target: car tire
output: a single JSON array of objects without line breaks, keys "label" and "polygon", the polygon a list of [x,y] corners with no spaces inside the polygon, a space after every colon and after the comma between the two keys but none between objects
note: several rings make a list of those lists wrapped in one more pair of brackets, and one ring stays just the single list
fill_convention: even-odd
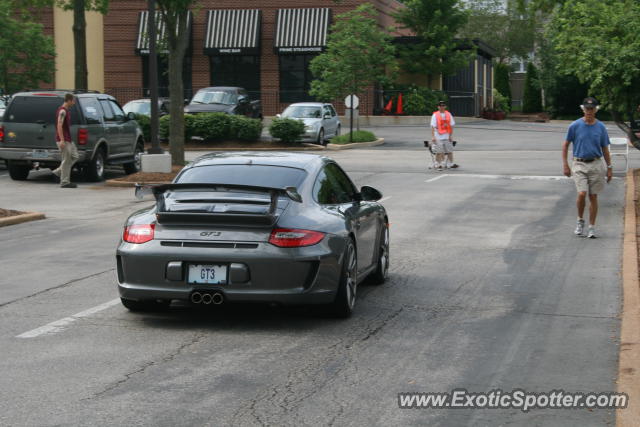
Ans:
[{"label": "car tire", "polygon": [[322,128],[321,127],[318,133],[317,139],[317,143],[321,145],[324,145],[324,129]]},{"label": "car tire", "polygon": [[335,317],[346,318],[350,316],[353,312],[355,305],[357,290],[357,255],[355,245],[350,238],[345,247],[338,288],[334,302],[329,307],[330,314]]},{"label": "car tire", "polygon": [[336,137],[340,136],[341,132],[341,127],[339,124],[336,128],[335,135]]},{"label": "car tire", "polygon": [[8,161],[8,168],[11,179],[19,181],[23,181],[27,179],[30,171],[31,170],[31,166],[27,164],[16,164],[12,161]]},{"label": "car tire", "polygon": [[171,301],[164,301],[160,302],[156,301],[140,301],[132,300],[121,298],[121,304],[129,310],[133,312],[142,312],[165,311],[169,306]]},{"label": "car tire", "polygon": [[139,172],[141,169],[141,156],[144,152],[143,146],[139,141],[135,148],[134,153],[134,161],[132,162],[123,164],[123,168],[125,173],[129,175]]},{"label": "car tire", "polygon": [[378,285],[383,284],[388,277],[389,261],[389,230],[388,225],[384,224],[380,234],[377,256],[378,259],[376,269],[371,274],[369,278],[372,283]]},{"label": "car tire", "polygon": [[90,181],[94,182],[98,182],[104,180],[105,168],[105,161],[106,157],[104,149],[98,149],[94,156],[90,161],[85,167],[85,172],[86,178]]}]

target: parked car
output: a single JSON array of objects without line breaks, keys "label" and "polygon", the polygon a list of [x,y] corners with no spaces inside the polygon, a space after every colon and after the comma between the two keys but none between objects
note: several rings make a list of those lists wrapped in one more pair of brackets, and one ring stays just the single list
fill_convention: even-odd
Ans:
[{"label": "parked car", "polygon": [[[113,96],[94,92],[76,93],[77,102],[70,111],[72,137],[78,148],[79,159],[76,165],[83,170],[87,178],[92,181],[98,181],[104,179],[105,164],[122,164],[126,173],[134,173],[140,170],[140,155],[144,152],[143,135],[133,113],[126,115]],[[41,167],[57,168],[61,160],[60,153],[55,142],[55,120],[57,108],[63,104],[65,91],[49,90],[16,93],[8,104],[3,123],[0,127],[0,159],[6,159],[11,178],[15,180],[26,180],[35,162]]]},{"label": "parked car", "polygon": [[368,276],[377,284],[386,281],[389,265],[389,220],[384,207],[377,202],[383,195],[368,185],[358,190],[336,161],[312,153],[266,153],[213,153],[202,156],[185,167],[170,184],[136,188],[136,194],[155,194],[156,204],[133,214],[126,220],[122,237],[116,253],[118,288],[123,305],[132,311],[165,308],[175,299],[196,305],[221,304],[225,302],[259,302],[283,304],[323,304],[337,316],[349,316],[354,309],[358,284]]},{"label": "parked car", "polygon": [[[124,105],[123,109],[126,115],[130,112],[147,116],[151,116],[151,100],[147,98],[143,99],[138,99],[130,101]],[[158,98],[158,110],[159,116],[163,116],[169,114],[170,104],[170,98]]]},{"label": "parked car", "polygon": [[341,128],[341,124],[334,107],[330,104],[315,102],[306,102],[304,103],[296,103],[289,105],[279,117],[298,119],[302,120],[305,124],[305,133],[302,140],[309,140],[323,145],[330,138],[340,135]]},{"label": "parked car", "polygon": [[7,98],[0,96],[0,122],[2,122],[3,117],[6,107],[8,99],[9,98]]},{"label": "parked car", "polygon": [[236,115],[243,115],[252,118],[262,119],[262,109],[260,100],[251,100],[246,90],[239,87],[209,87],[198,90],[190,102],[184,109],[185,113],[195,114],[206,112],[221,112]]}]

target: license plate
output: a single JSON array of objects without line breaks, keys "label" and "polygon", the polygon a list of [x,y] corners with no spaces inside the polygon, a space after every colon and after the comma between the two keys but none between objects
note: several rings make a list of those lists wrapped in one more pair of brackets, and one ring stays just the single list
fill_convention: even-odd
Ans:
[{"label": "license plate", "polygon": [[227,265],[219,264],[190,264],[188,274],[188,282],[194,284],[227,284]]},{"label": "license plate", "polygon": [[49,154],[47,150],[37,150],[37,149],[32,151],[32,158],[39,158],[37,159],[48,158],[49,156]]}]

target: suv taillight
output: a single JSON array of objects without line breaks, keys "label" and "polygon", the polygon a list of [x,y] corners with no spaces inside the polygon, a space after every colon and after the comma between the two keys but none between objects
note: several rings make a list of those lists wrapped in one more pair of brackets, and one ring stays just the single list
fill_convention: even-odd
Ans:
[{"label": "suv taillight", "polygon": [[0,143],[3,143],[4,141],[4,127],[2,126],[0,126]]},{"label": "suv taillight", "polygon": [[279,247],[301,247],[314,245],[318,243],[324,238],[325,234],[320,232],[308,230],[277,228],[272,231],[268,242]]},{"label": "suv taillight", "polygon": [[154,239],[155,224],[139,224],[135,225],[126,226],[124,230],[123,236],[123,240],[129,243],[140,244],[148,242]]},{"label": "suv taillight", "polygon": [[80,128],[78,131],[77,137],[78,145],[86,145],[88,141],[88,138],[89,134],[88,129]]}]

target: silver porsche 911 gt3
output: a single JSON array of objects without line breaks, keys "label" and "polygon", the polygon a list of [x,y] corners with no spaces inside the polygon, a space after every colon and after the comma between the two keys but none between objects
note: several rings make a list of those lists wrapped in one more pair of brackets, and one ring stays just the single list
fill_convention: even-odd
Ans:
[{"label": "silver porsche 911 gt3", "polygon": [[382,196],[380,192],[368,186],[357,189],[344,171],[330,158],[312,154],[270,153],[220,153],[204,155],[185,167],[170,184],[136,188],[137,194],[152,193],[156,200],[155,205],[132,214],[126,221],[116,256],[120,298],[124,306],[131,310],[151,310],[166,307],[174,300],[188,301],[192,304],[221,304],[225,302],[260,302],[290,305],[307,304],[324,304],[335,315],[348,317],[354,309],[357,287],[367,276],[375,283],[385,282],[389,266],[389,240],[388,219],[385,209],[377,202]]}]

